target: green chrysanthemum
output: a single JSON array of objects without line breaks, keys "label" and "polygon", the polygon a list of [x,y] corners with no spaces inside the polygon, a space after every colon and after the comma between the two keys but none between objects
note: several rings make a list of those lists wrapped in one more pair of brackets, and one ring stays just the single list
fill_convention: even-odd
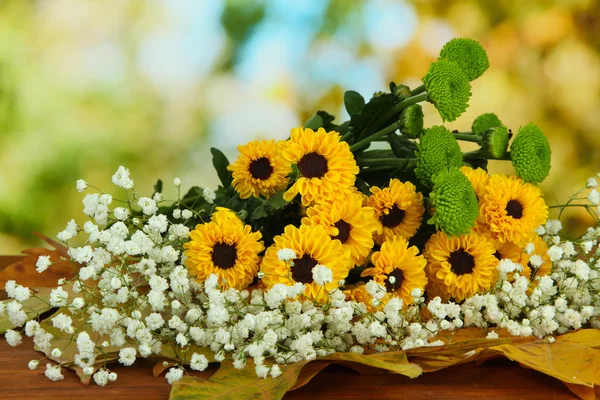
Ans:
[{"label": "green chrysanthemum", "polygon": [[458,168],[463,165],[463,155],[457,141],[450,131],[442,126],[434,126],[425,130],[421,136],[416,153],[417,159],[417,166],[415,169],[415,174],[423,184],[431,186],[433,176],[444,169],[451,168]]},{"label": "green chrysanthemum", "polygon": [[456,62],[464,72],[468,79],[471,81],[482,75],[489,67],[489,61],[486,52],[479,42],[472,39],[464,38],[455,38],[446,43],[440,52],[440,58]]},{"label": "green chrysanthemum", "polygon": [[448,235],[455,236],[468,233],[474,225],[478,215],[478,201],[473,187],[468,178],[458,169],[455,168],[443,170],[434,177],[434,186],[430,195],[430,199],[434,208],[434,213],[432,218],[427,222],[431,224],[435,223],[436,227]]},{"label": "green chrysanthemum", "polygon": [[548,175],[551,165],[551,150],[549,142],[543,132],[534,124],[530,123],[520,129],[511,146],[511,155],[512,163],[519,177],[528,182],[536,184],[543,181]]},{"label": "green chrysanthemum", "polygon": [[472,125],[472,130],[473,134],[480,135],[480,136],[487,130],[494,127],[503,126],[502,122],[499,119],[496,114],[492,113],[486,113],[477,117],[474,121]]},{"label": "green chrysanthemum", "polygon": [[422,79],[428,95],[428,100],[435,105],[444,121],[453,121],[467,109],[468,105],[468,101],[471,95],[470,91],[471,87],[469,80],[457,63],[446,59],[441,59],[431,64],[427,73]]},{"label": "green chrysanthemum", "polygon": [[509,136],[507,128],[504,126],[496,126],[484,131],[482,137],[482,143],[480,153],[483,156],[487,158],[493,158],[497,159],[502,158],[505,154],[508,146]]},{"label": "green chrysanthemum", "polygon": [[400,118],[400,122],[401,126],[400,130],[403,135],[410,138],[416,138],[422,133],[423,127],[423,120],[424,116],[421,105],[415,104],[408,107],[402,111]]}]

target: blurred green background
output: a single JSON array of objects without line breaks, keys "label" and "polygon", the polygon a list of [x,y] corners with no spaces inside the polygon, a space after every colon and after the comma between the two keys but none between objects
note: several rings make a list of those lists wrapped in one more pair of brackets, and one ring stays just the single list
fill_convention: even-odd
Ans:
[{"label": "blurred green background", "polygon": [[[543,128],[553,145],[553,169],[542,186],[550,203],[554,194],[562,202],[599,169],[600,151],[600,5],[595,1],[501,1],[289,0],[238,1],[228,0],[104,0],[1,0],[0,5],[0,254],[18,253],[24,247],[38,244],[30,232],[37,231],[53,237],[73,215],[81,222],[81,194],[74,189],[78,178],[110,191],[110,177],[120,164],[130,168],[138,191],[151,195],[152,185],[160,176],[168,183],[180,175],[185,185],[217,186],[217,179],[210,164],[209,146],[218,146],[234,159],[237,144],[260,138],[286,138],[291,128],[302,124],[317,109],[327,109],[341,120],[347,117],[342,105],[343,91],[354,88],[367,98],[393,80],[415,87],[443,44],[454,36],[478,39],[488,51],[492,67],[474,83],[470,110],[449,127],[466,131],[477,114],[493,111],[514,131],[531,120]],[[580,231],[586,215],[569,214],[569,231]],[[426,106],[426,126],[442,123],[435,109]],[[512,172],[510,165],[492,165],[490,170]]]}]

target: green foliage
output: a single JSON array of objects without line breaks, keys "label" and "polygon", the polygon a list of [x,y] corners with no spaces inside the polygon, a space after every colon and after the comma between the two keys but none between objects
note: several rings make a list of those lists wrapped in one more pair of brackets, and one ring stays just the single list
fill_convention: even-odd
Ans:
[{"label": "green foliage", "polygon": [[358,92],[350,90],[345,92],[344,97],[344,104],[347,111],[349,115],[359,114],[365,105],[365,101],[363,97]]},{"label": "green foliage", "polygon": [[434,104],[444,121],[454,121],[467,109],[469,99],[471,95],[470,91],[471,87],[469,80],[462,70],[459,65],[452,61],[444,59],[441,59],[431,64],[427,73],[422,79],[429,97],[429,101]]},{"label": "green foliage", "polygon": [[425,130],[421,136],[417,152],[417,167],[415,170],[416,175],[424,185],[431,186],[433,176],[439,172],[448,168],[457,168],[463,165],[463,155],[459,145],[450,131],[442,126],[434,126]]},{"label": "green foliage", "polygon": [[396,97],[389,93],[385,93],[372,97],[369,102],[365,104],[360,113],[352,115],[350,123],[355,141],[368,137],[374,133],[383,126],[387,126],[394,121],[393,115],[388,117],[389,110],[390,111],[398,101]]},{"label": "green foliage", "polygon": [[455,38],[446,43],[440,52],[440,59],[446,59],[455,62],[463,71],[469,80],[471,81],[482,75],[489,67],[489,61],[486,52],[479,42],[468,38]]},{"label": "green foliage", "polygon": [[320,128],[324,128],[327,131],[337,130],[338,127],[331,122],[336,118],[330,114],[325,111],[320,110],[306,121],[303,127],[311,129],[315,131]]},{"label": "green foliage", "polygon": [[478,215],[478,204],[475,192],[471,184],[464,174],[461,173],[459,169],[453,168],[440,171],[433,179],[434,185],[430,197],[434,210],[433,217],[427,222],[434,225],[449,236],[454,236],[468,233],[473,226]]},{"label": "green foliage", "polygon": [[518,176],[527,182],[534,183],[540,183],[548,176],[551,165],[551,150],[550,145],[546,137],[539,127],[531,123],[520,129],[511,146],[511,159]]},{"label": "green foliage", "polygon": [[224,188],[230,187],[233,180],[232,173],[227,169],[229,162],[226,156],[219,150],[215,148],[211,148],[212,160],[213,165]]}]

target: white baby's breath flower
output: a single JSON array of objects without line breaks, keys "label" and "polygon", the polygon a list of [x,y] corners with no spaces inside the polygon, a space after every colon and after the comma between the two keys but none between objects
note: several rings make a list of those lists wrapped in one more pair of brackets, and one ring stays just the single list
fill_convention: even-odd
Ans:
[{"label": "white baby's breath flower", "polygon": [[333,273],[331,269],[323,265],[317,264],[312,270],[312,275],[314,282],[318,284],[323,286],[333,281]]},{"label": "white baby's breath flower", "polygon": [[67,224],[66,229],[58,233],[57,237],[60,241],[65,242],[76,236],[78,231],[78,227],[74,219],[71,219]]},{"label": "white baby's breath flower", "polygon": [[39,361],[37,360],[30,360],[28,364],[28,368],[31,370],[36,370],[39,365]]},{"label": "white baby's breath flower", "polygon": [[596,189],[592,189],[589,193],[587,197],[587,199],[591,204],[596,205],[596,206],[600,204],[600,195]]},{"label": "white baby's breath flower", "polygon": [[175,177],[177,178],[174,178],[173,185],[178,188],[181,187],[182,183],[180,178],[179,177]]},{"label": "white baby's breath flower", "polygon": [[212,204],[213,204],[215,199],[216,199],[216,195],[214,191],[211,189],[207,187],[203,189],[203,197],[207,203]]},{"label": "white baby's breath flower", "polygon": [[170,368],[168,372],[165,376],[168,381],[168,383],[172,385],[173,383],[182,379],[183,375],[183,371],[181,368],[175,367],[174,368]]},{"label": "white baby's breath flower", "polygon": [[120,207],[116,207],[113,211],[114,216],[117,220],[124,221],[128,219],[130,215],[130,211],[128,208]]},{"label": "white baby's breath flower", "polygon": [[36,272],[41,273],[45,271],[49,268],[52,263],[50,260],[50,256],[39,256],[37,261],[36,262]]},{"label": "white baby's breath flower", "polygon": [[127,347],[120,350],[119,354],[119,358],[118,361],[122,364],[126,366],[130,366],[135,362],[136,358],[136,354],[137,352],[135,348],[131,347]]},{"label": "white baby's breath flower", "polygon": [[149,215],[154,215],[158,210],[156,203],[153,199],[146,197],[141,197],[138,201],[138,205],[142,208],[142,212],[146,215],[151,216]]},{"label": "white baby's breath flower", "polygon": [[190,368],[193,370],[200,371],[204,371],[208,366],[208,360],[204,354],[193,353],[190,364]]},{"label": "white baby's breath flower", "polygon": [[591,177],[592,178],[588,178],[586,182],[586,188],[588,188],[595,189],[598,185],[598,184],[595,178]]},{"label": "white baby's breath flower", "polygon": [[78,179],[76,183],[76,188],[78,192],[82,192],[88,188],[88,185],[86,181],[82,179]]},{"label": "white baby's breath flower", "polygon": [[296,258],[296,254],[294,250],[287,248],[283,248],[285,249],[280,249],[277,253],[278,259],[285,262]]},{"label": "white baby's breath flower", "polygon": [[61,369],[59,365],[53,365],[49,363],[46,366],[45,376],[49,379],[53,381],[57,381],[65,379],[61,372]]},{"label": "white baby's breath flower", "polygon": [[181,217],[186,220],[191,218],[193,215],[192,211],[188,209],[186,209],[181,211]]},{"label": "white baby's breath flower", "polygon": [[112,177],[112,182],[117,186],[121,187],[125,189],[129,189],[133,188],[134,182],[130,177],[130,173],[128,169],[122,166],[120,166],[116,172]]},{"label": "white baby's breath flower", "polygon": [[22,341],[22,337],[20,333],[14,330],[8,329],[5,333],[5,338],[8,344],[13,347],[18,346]]}]

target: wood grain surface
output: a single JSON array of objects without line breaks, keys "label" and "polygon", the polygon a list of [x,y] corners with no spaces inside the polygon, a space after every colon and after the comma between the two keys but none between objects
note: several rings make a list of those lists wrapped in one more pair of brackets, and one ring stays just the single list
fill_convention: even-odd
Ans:
[{"label": "wood grain surface", "polygon": [[[286,395],[286,399],[427,399],[433,400],[458,399],[538,399],[543,400],[576,398],[561,382],[535,371],[523,368],[517,364],[506,360],[494,360],[479,366],[471,363],[427,374],[415,379],[394,375],[359,375],[350,369],[339,366],[330,366],[305,386]],[[95,385],[84,386],[73,371],[63,369],[64,381],[50,382],[43,374],[45,362],[41,360],[39,370],[31,371],[26,367],[30,359],[39,359],[41,355],[33,350],[32,340],[27,337],[19,347],[11,348],[4,340],[0,340],[0,400],[20,399],[95,400],[131,399],[164,400],[169,398],[170,387],[163,376],[154,379],[152,372],[156,360],[138,359],[133,367],[124,367],[115,363],[111,369],[120,375],[118,380],[103,388]],[[0,268],[14,262],[14,258],[0,256]],[[217,369],[213,367],[208,371],[194,375],[207,378]]]}]

